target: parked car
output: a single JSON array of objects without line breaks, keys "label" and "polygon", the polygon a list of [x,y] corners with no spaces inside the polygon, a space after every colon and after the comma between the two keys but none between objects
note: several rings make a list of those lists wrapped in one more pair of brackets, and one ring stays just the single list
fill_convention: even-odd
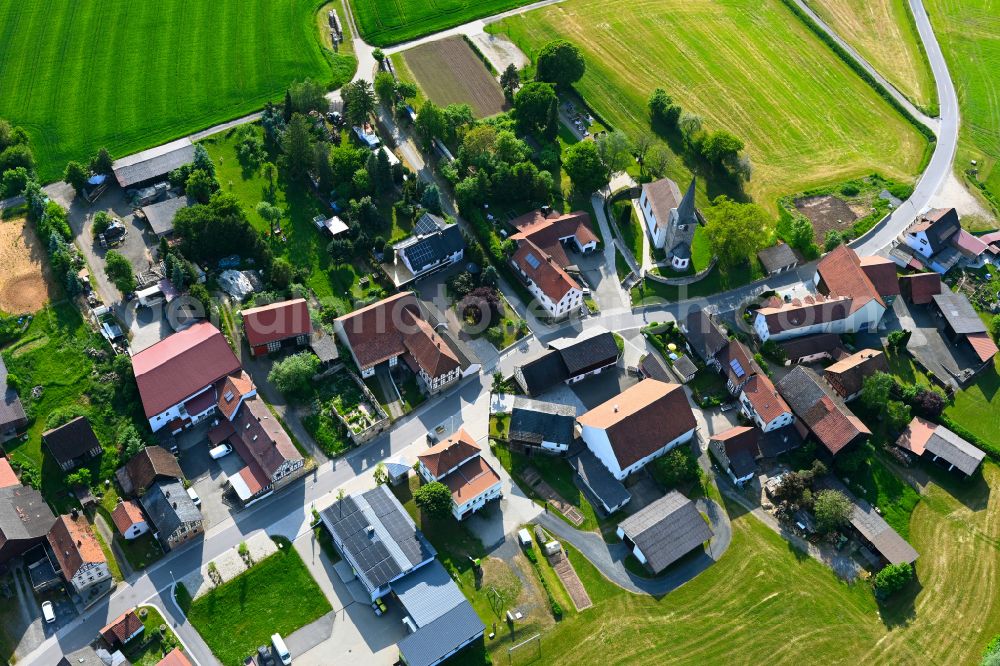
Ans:
[{"label": "parked car", "polygon": [[200,497],[192,486],[187,488],[187,493],[196,507],[201,505],[201,501]]},{"label": "parked car", "polygon": [[222,444],[215,447],[209,451],[211,458],[218,460],[232,452],[232,446],[229,444]]},{"label": "parked car", "polygon": [[55,622],[56,618],[53,605],[51,601],[44,601],[41,607],[44,619],[47,623],[51,623]]},{"label": "parked car", "polygon": [[283,665],[287,666],[291,664],[291,656],[280,634],[276,633],[271,636],[272,644],[278,657]]}]

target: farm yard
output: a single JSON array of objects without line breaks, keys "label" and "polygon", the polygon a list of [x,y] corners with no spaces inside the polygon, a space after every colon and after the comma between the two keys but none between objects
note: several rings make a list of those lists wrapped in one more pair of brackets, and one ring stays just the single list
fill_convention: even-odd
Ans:
[{"label": "farm yard", "polygon": [[60,179],[67,161],[93,155],[102,145],[119,157],[260,109],[268,99],[278,100],[291,82],[309,77],[337,87],[349,79],[354,67],[342,67],[344,58],[321,47],[314,14],[318,7],[314,0],[290,0],[279,4],[268,0],[167,0],[155,3],[69,3],[56,0],[0,0],[0,33],[3,37],[3,65],[0,69],[0,116],[28,129],[42,182]]},{"label": "farm yard", "polygon": [[[927,141],[809,31],[779,0],[730,2],[665,0],[654,5],[614,0],[582,0],[554,5],[487,26],[490,32],[505,33],[527,53],[535,53],[550,40],[564,37],[582,47],[588,71],[575,87],[601,117],[631,136],[648,130],[647,99],[654,88],[663,87],[682,108],[703,117],[705,130],[727,129],[743,139],[754,166],[753,176],[745,188],[754,200],[774,212],[778,196],[878,171],[893,179],[908,181],[918,172]],[[681,183],[691,178],[687,167],[676,159],[667,174]]]},{"label": "farm yard", "polygon": [[23,218],[0,220],[0,311],[15,314],[33,313],[41,309],[50,298],[52,293],[51,278],[47,262],[42,261],[46,251],[40,244],[33,226],[27,224]]},{"label": "farm yard", "polygon": [[476,117],[489,117],[507,109],[503,92],[491,73],[465,40],[460,36],[454,36],[418,46],[403,53],[406,64],[414,79],[428,99],[440,106],[465,103],[471,106]]},{"label": "farm yard", "polygon": [[363,40],[375,46],[386,46],[410,40],[440,31],[479,18],[489,16],[530,3],[533,0],[461,0],[406,2],[395,0],[349,0]]},{"label": "farm yard", "polygon": [[1000,13],[992,0],[929,0],[926,7],[959,95],[961,118],[959,145],[955,160],[956,171],[963,172],[971,167],[971,160],[976,160],[977,179],[993,204],[994,212],[1000,209],[1000,87],[1000,78],[995,74],[1000,68]]},{"label": "farm yard", "polygon": [[806,4],[812,9],[881,74],[911,101],[931,116],[937,115],[936,91],[933,78],[906,0],[807,0]]}]

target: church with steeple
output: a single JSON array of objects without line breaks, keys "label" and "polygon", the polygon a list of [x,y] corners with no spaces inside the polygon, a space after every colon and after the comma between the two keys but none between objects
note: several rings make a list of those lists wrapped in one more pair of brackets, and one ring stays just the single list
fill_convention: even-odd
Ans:
[{"label": "church with steeple", "polygon": [[694,177],[682,198],[677,184],[668,177],[643,185],[639,202],[647,229],[654,246],[665,251],[667,259],[672,269],[683,272],[689,268],[692,254],[692,245],[696,227],[699,223],[695,208],[695,189],[696,181]]}]

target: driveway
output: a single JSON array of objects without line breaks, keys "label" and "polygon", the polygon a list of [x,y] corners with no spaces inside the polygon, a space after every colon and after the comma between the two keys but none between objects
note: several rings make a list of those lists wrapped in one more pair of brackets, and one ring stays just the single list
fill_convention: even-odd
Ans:
[{"label": "driveway", "polygon": [[210,446],[207,435],[211,420],[206,420],[181,433],[175,437],[179,450],[178,460],[185,475],[201,499],[201,510],[206,530],[232,517],[231,508],[223,499],[227,485],[227,473],[238,471],[242,465],[235,451],[219,461],[212,460],[208,453]]}]

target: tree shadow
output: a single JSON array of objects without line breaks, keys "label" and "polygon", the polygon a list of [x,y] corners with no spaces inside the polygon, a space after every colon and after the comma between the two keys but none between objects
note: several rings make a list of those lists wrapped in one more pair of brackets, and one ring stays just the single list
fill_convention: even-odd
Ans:
[{"label": "tree shadow", "polygon": [[914,579],[905,587],[894,595],[886,599],[876,599],[879,609],[879,616],[886,628],[891,629],[908,626],[916,617],[915,601],[923,586],[918,579]]}]

